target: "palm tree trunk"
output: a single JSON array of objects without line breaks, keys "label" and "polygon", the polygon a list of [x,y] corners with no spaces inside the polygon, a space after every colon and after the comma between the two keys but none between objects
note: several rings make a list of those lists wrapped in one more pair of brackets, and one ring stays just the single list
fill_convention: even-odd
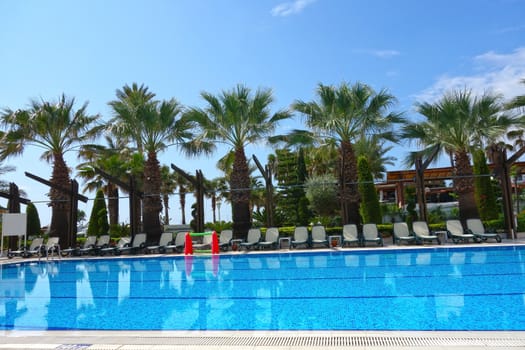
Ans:
[{"label": "palm tree trunk", "polygon": [[109,221],[110,227],[116,227],[119,223],[119,188],[110,182],[107,185],[108,201],[108,205]]},{"label": "palm tree trunk", "polygon": [[340,151],[340,170],[339,179],[341,207],[341,214],[344,225],[350,223],[358,225],[361,223],[359,208],[359,202],[360,198],[357,183],[358,179],[357,168],[357,159],[352,144],[349,142],[341,142]]},{"label": "palm tree trunk", "polygon": [[181,209],[181,224],[186,226],[185,204],[186,206],[186,192],[185,188],[181,187],[179,192]]},{"label": "palm tree trunk", "polygon": [[160,221],[160,213],[162,210],[162,205],[160,196],[161,182],[160,164],[158,160],[155,152],[149,152],[147,161],[146,161],[144,169],[144,180],[143,229],[148,238],[148,243],[157,244],[159,240],[162,231]]},{"label": "palm tree trunk", "polygon": [[213,218],[213,223],[216,223],[216,197],[215,193],[213,193],[211,199],[211,203]]},{"label": "palm tree trunk", "polygon": [[[55,236],[59,237],[60,246],[63,248],[72,247],[76,245],[76,237],[69,237],[69,225],[76,225],[76,223],[69,223],[70,196],[56,188],[51,188],[49,194],[51,201],[49,205],[52,207],[52,214],[49,233],[49,236]],[[67,189],[70,187],[69,171],[67,166],[61,153],[55,153],[53,167],[52,176],[50,182],[62,188]]]},{"label": "palm tree trunk", "polygon": [[460,151],[455,154],[455,169],[454,187],[455,191],[458,195],[459,215],[463,224],[465,224],[467,219],[480,217],[479,216],[478,210],[475,198],[473,171],[468,153],[464,151]]},{"label": "palm tree trunk", "polygon": [[170,222],[169,215],[169,196],[166,192],[163,196],[164,210],[164,223],[165,225],[169,225],[169,220]]},{"label": "palm tree trunk", "polygon": [[240,147],[235,149],[233,169],[230,179],[232,209],[233,231],[234,238],[246,239],[247,233],[251,226],[250,197],[250,181],[248,163],[245,155],[244,148]]}]

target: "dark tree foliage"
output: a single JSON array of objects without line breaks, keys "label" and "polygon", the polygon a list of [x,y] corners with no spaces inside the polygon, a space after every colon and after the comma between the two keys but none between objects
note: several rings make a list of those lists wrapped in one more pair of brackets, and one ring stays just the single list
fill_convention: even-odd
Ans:
[{"label": "dark tree foliage", "polygon": [[501,210],[498,206],[495,193],[491,181],[490,172],[484,152],[481,149],[473,153],[473,163],[474,161],[473,169],[475,177],[474,179],[475,195],[476,200],[480,217],[483,221],[497,219]]},{"label": "dark tree foliage", "polygon": [[411,186],[409,187],[405,187],[405,191],[404,196],[405,194],[406,210],[406,219],[405,219],[408,225],[411,226],[411,223],[417,220],[418,220],[418,215],[416,209],[416,191],[415,187]]},{"label": "dark tree foliage", "polygon": [[26,232],[28,237],[33,236],[39,236],[41,233],[41,223],[39,217],[38,211],[33,203],[29,203],[27,206],[26,210],[27,218],[27,227]]},{"label": "dark tree foliage", "polygon": [[287,149],[282,149],[280,150],[276,150],[276,157],[277,159],[275,173],[275,179],[277,180],[278,192],[276,197],[277,201],[276,206],[276,210],[283,219],[282,225],[296,225],[296,211],[297,203],[294,198],[293,187],[296,183],[297,165],[296,155]]},{"label": "dark tree foliage", "polygon": [[370,223],[381,224],[382,218],[381,210],[378,195],[376,191],[371,170],[367,158],[363,156],[358,158],[358,188],[361,199],[361,205],[360,209],[363,223]]},{"label": "dark tree foliage", "polygon": [[97,236],[108,233],[109,229],[108,214],[104,194],[100,188],[97,192],[93,206],[88,226],[87,235],[90,236]]},{"label": "dark tree foliage", "polygon": [[311,218],[312,214],[309,208],[309,203],[305,192],[304,187],[307,177],[307,172],[305,158],[303,149],[301,148],[298,153],[297,162],[297,181],[294,192],[294,196],[297,201],[296,218],[296,225],[307,225]]},{"label": "dark tree foliage", "polygon": [[312,214],[309,208],[309,203],[304,188],[307,176],[307,172],[304,154],[304,152],[301,148],[296,154],[286,149],[276,150],[277,160],[276,177],[279,187],[277,206],[277,211],[283,216],[284,220],[283,224],[290,225],[307,225],[311,219]]}]

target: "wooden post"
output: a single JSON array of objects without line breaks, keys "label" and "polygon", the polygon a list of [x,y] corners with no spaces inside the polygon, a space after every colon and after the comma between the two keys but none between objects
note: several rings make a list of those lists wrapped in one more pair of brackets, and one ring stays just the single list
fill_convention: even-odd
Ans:
[{"label": "wooden post", "polygon": [[421,155],[418,155],[415,160],[415,180],[417,201],[418,203],[420,215],[420,220],[427,221],[427,216],[426,197],[424,181],[424,172],[440,151],[441,145],[437,144],[434,148],[432,152],[428,158],[423,162]]},{"label": "wooden post", "polygon": [[[8,199],[8,209],[7,207],[9,213],[20,213],[20,204],[29,204],[30,200],[20,197],[19,190],[18,186],[14,183],[9,183],[9,193],[0,192],[0,197]],[[18,237],[14,236],[10,236],[8,245],[9,249],[16,250],[17,248],[17,241]]]},{"label": "wooden post", "polygon": [[78,214],[78,194],[79,196],[78,190],[79,188],[77,180],[72,180],[71,182],[70,199],[71,203],[70,204],[70,208],[69,216],[70,224],[68,227],[68,238],[67,247],[75,247],[76,245],[77,224]]},{"label": "wooden post", "polygon": [[505,226],[507,230],[507,238],[516,238],[517,230],[516,224],[514,218],[512,195],[512,187],[510,175],[511,175],[510,168],[525,152],[525,147],[522,147],[509,158],[507,160],[507,152],[505,147],[498,145],[492,145],[490,149],[490,157],[495,167],[495,175],[499,177],[501,188],[502,186],[502,194]]},{"label": "wooden post", "polygon": [[88,198],[78,193],[78,184],[75,180],[71,180],[70,187],[66,188],[62,187],[47,180],[27,172],[24,172],[26,176],[35,180],[50,187],[58,190],[64,193],[70,197],[71,204],[69,210],[68,223],[67,242],[60,242],[61,247],[72,247],[76,241],[76,228],[77,222],[76,222],[78,207],[78,200],[82,200],[85,204],[88,200]]},{"label": "wooden post", "polygon": [[417,201],[419,209],[419,219],[423,221],[427,221],[427,215],[426,198],[424,180],[424,170],[422,161],[422,157],[417,157],[415,163],[415,180]]}]

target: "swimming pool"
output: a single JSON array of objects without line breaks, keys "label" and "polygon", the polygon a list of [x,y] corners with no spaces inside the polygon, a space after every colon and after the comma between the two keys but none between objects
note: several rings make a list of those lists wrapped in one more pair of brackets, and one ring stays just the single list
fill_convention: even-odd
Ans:
[{"label": "swimming pool", "polygon": [[73,329],[138,330],[525,330],[525,247],[498,247],[446,248],[403,250],[307,252],[297,253],[225,255],[210,257],[191,257],[173,256],[86,260],[69,260],[3,265],[0,283],[0,329],[29,330]]}]

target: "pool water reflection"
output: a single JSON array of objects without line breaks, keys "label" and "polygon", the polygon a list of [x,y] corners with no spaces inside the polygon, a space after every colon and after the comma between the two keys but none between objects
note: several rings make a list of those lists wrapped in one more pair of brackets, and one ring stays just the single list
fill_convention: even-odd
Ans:
[{"label": "pool water reflection", "polygon": [[400,330],[525,330],[525,251],[520,247],[478,247],[474,248],[438,248],[434,249],[319,252],[206,256],[173,256],[88,260],[76,260],[11,264],[2,266],[0,285],[0,329],[17,329],[188,330]]}]

